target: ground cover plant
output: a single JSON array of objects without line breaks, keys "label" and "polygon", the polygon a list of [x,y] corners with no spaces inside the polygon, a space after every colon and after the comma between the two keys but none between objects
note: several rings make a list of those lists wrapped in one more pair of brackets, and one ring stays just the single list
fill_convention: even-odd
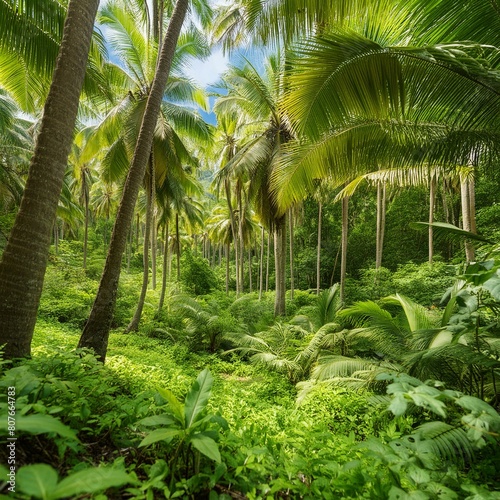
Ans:
[{"label": "ground cover plant", "polygon": [[0,497],[25,499],[278,499],[282,498],[479,499],[500,498],[500,260],[498,219],[500,202],[500,9],[494,0],[236,0],[0,0],[0,438]]},{"label": "ground cover plant", "polygon": [[[152,314],[138,333],[123,334],[123,327],[113,332],[107,362],[103,367],[88,350],[73,351],[80,333],[73,320],[44,314],[37,325],[33,358],[22,363],[3,362],[1,387],[16,387],[18,449],[31,451],[18,453],[17,498],[259,498],[494,498],[499,487],[498,464],[500,417],[492,406],[453,387],[404,375],[404,370],[379,358],[378,369],[360,384],[363,377],[358,370],[337,368],[350,356],[373,355],[369,335],[362,334],[361,344],[348,336],[360,336],[360,327],[352,329],[350,309],[340,308],[337,286],[312,299],[297,298],[296,315],[256,333],[262,314],[253,315],[249,309],[266,307],[255,298],[225,300],[227,316],[233,318],[216,349],[202,341],[204,333],[194,343],[192,323],[210,302],[210,298],[171,294],[168,310],[181,321],[174,330]],[[471,287],[461,285],[463,303],[492,277],[492,266],[469,269]],[[395,305],[405,305],[407,315],[398,328],[412,323],[410,312],[418,317],[425,311],[408,299]],[[478,305],[490,322],[493,318],[490,301]],[[177,314],[180,296],[191,314]],[[394,356],[394,350],[383,351],[377,343],[377,356]],[[260,349],[248,341],[238,348],[243,338],[255,338]],[[230,314],[246,304],[245,316]],[[459,306],[460,324],[468,322]],[[8,412],[7,400],[2,400],[2,414]],[[209,314],[222,313],[211,308]]]}]

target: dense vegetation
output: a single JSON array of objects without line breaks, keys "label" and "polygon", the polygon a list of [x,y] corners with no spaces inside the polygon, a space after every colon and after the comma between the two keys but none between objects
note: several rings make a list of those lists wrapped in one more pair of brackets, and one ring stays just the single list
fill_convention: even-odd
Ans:
[{"label": "dense vegetation", "polygon": [[[242,1],[214,6],[206,1],[37,0],[0,0],[0,402],[0,497],[27,499],[90,498],[248,498],[447,498],[488,499],[500,496],[500,269],[499,242],[500,17],[496,3],[473,0]],[[210,92],[185,75],[185,66],[221,47],[232,55],[231,63]],[[241,56],[242,47],[252,47],[248,59]]]}]

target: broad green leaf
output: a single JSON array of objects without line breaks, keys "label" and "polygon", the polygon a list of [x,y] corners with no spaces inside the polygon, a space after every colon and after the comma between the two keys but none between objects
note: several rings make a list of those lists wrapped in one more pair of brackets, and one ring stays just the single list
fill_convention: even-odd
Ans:
[{"label": "broad green leaf", "polygon": [[478,398],[471,396],[465,395],[456,400],[456,403],[463,408],[475,412],[483,412],[500,419],[500,416],[497,412],[492,406]]},{"label": "broad green leaf", "polygon": [[72,498],[84,493],[93,493],[113,487],[117,487],[134,482],[125,471],[109,468],[102,468],[91,468],[79,471],[70,475],[62,480],[57,486],[52,494],[53,498]]},{"label": "broad green leaf", "polygon": [[208,402],[213,382],[213,378],[208,369],[204,369],[198,376],[195,382],[186,397],[185,402],[185,423],[187,429],[196,421],[196,419],[206,406]]},{"label": "broad green leaf", "polygon": [[141,442],[138,446],[146,446],[155,442],[164,441],[168,444],[175,437],[181,434],[180,430],[172,428],[165,429],[158,429],[153,431],[146,436]]},{"label": "broad green leaf", "polygon": [[20,468],[16,475],[16,484],[20,491],[26,494],[31,498],[48,500],[54,498],[53,492],[56,487],[58,479],[58,474],[52,467],[46,464],[36,464],[25,466]]},{"label": "broad green leaf", "polygon": [[489,291],[491,295],[495,300],[500,301],[500,277],[497,270],[495,275],[486,281],[483,285],[483,287]]},{"label": "broad green leaf", "polygon": [[407,404],[408,404],[403,394],[399,393],[392,399],[391,403],[388,408],[395,416],[398,416],[403,415],[407,408]]},{"label": "broad green leaf", "polygon": [[156,415],[144,418],[137,422],[138,425],[149,426],[161,425],[165,426],[169,426],[175,423],[175,421],[170,415],[166,414],[162,414],[160,415]]},{"label": "broad green leaf", "polygon": [[427,409],[445,418],[446,418],[446,407],[444,403],[433,397],[427,394],[412,392],[411,391],[410,396],[416,405]]},{"label": "broad green leaf", "polygon": [[211,459],[219,463],[221,462],[221,458],[217,443],[211,438],[205,435],[200,433],[193,436],[190,440],[194,448],[196,448],[201,453]]},{"label": "broad green leaf", "polygon": [[173,393],[170,390],[161,388],[157,390],[161,396],[167,401],[174,416],[178,419],[181,424],[184,423],[184,409],[182,403],[180,403]]},{"label": "broad green leaf", "polygon": [[[59,420],[49,415],[41,414],[35,414],[26,416],[18,415],[16,419],[16,429],[19,431],[24,431],[33,434],[42,434],[54,432],[60,436],[73,440],[78,440],[76,433],[74,430],[64,424]],[[4,421],[0,422],[0,429],[7,430],[7,421],[5,418]]]}]

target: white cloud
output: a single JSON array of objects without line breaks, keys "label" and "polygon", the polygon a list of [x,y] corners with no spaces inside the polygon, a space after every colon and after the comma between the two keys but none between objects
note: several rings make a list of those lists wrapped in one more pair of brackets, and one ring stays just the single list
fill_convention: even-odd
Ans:
[{"label": "white cloud", "polygon": [[227,68],[230,59],[222,53],[222,50],[216,49],[212,53],[206,60],[202,61],[195,60],[191,61],[189,67],[185,69],[185,73],[202,87],[206,87],[217,82],[222,74]]}]

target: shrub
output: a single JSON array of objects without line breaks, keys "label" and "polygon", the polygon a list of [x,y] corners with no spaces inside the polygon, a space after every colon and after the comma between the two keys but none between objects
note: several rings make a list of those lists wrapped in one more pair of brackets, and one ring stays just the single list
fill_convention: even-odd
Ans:
[{"label": "shrub", "polygon": [[207,294],[220,287],[216,276],[214,272],[211,268],[207,260],[197,256],[193,256],[190,251],[185,251],[182,258],[181,271],[181,280],[191,292],[197,295]]}]

